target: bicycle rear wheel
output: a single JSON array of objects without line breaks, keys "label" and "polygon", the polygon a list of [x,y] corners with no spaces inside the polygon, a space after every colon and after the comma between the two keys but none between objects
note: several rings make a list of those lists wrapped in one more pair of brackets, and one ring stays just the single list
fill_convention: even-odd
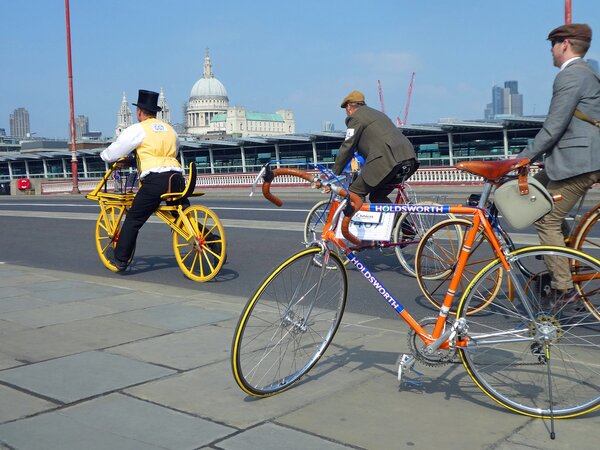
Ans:
[{"label": "bicycle rear wheel", "polygon": [[[438,222],[455,217],[450,214],[420,214],[409,212],[407,213],[402,213],[398,218],[392,233],[392,242],[395,243],[394,249],[399,262],[406,272],[413,277],[417,276],[415,267],[417,250],[419,243],[430,229]],[[418,204],[435,205],[439,205],[436,203],[423,201]]]},{"label": "bicycle rear wheel", "polygon": [[[440,222],[429,230],[422,239],[417,250],[417,260],[416,267],[418,284],[425,298],[437,309],[441,307],[455,272],[459,257],[466,235],[473,226],[471,220],[457,218]],[[466,264],[463,270],[460,281],[455,293],[455,300],[451,306],[450,313],[455,314],[459,300],[469,284],[479,271],[496,258],[494,250],[486,234],[481,227],[473,244]],[[493,297],[495,291],[491,288],[486,297],[481,297],[479,304],[471,303],[469,313],[482,309]],[[495,284],[499,286],[501,279],[497,279]],[[497,276],[502,276],[502,272],[497,272]]]},{"label": "bicycle rear wheel", "polygon": [[[263,282],[246,304],[235,330],[231,355],[234,378],[242,390],[251,395],[261,397],[272,395],[289,388],[313,367],[326,350],[338,329],[344,310],[347,293],[347,276],[345,268],[338,255],[331,251],[326,267],[321,263],[322,255],[320,247],[311,247],[292,256],[277,267]],[[337,270],[329,270],[333,265]]]},{"label": "bicycle rear wheel", "polygon": [[177,219],[175,224],[178,229],[182,230],[184,235],[177,231],[173,232],[173,245],[175,257],[182,272],[190,279],[202,282],[212,280],[218,273],[226,260],[226,242],[224,230],[220,221],[216,214],[208,208],[198,205],[194,205],[185,209]]},{"label": "bicycle rear wheel", "polygon": [[[595,305],[596,309],[600,303],[600,261],[575,250],[557,247],[537,246],[513,251],[507,258],[511,267],[510,273],[506,272],[500,261],[495,261],[480,272],[470,285],[459,305],[457,316],[466,321],[466,330],[460,338],[469,343],[466,348],[459,347],[459,354],[468,373],[482,391],[504,407],[524,415],[540,418],[569,418],[590,412],[600,407],[600,323],[585,302]],[[581,288],[586,297],[575,295],[567,297],[552,293],[548,296],[532,287],[531,278],[520,270],[520,265],[541,273],[545,268],[543,258],[548,256],[566,257],[570,266],[597,275],[581,282]],[[482,298],[492,297],[484,309],[467,316],[473,305],[479,305]],[[497,280],[501,280],[500,289],[496,288]]]}]

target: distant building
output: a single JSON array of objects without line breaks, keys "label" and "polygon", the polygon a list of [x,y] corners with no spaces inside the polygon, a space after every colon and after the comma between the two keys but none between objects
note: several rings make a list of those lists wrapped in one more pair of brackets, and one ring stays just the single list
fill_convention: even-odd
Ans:
[{"label": "distant building", "polygon": [[158,106],[161,107],[161,112],[160,110],[157,114],[157,118],[165,122],[170,124],[171,123],[170,116],[170,109],[166,101],[166,97],[165,96],[162,88],[161,88],[158,100]]},{"label": "distant building", "polygon": [[324,121],[322,125],[322,131],[330,132],[335,130],[335,127],[333,123],[329,121]]},{"label": "distant building", "polygon": [[30,124],[29,115],[28,111],[24,108],[16,108],[13,114],[10,114],[10,135],[13,137],[25,138],[31,136],[30,128]]},{"label": "distant building", "polygon": [[597,60],[588,58],[586,61],[594,70],[596,73],[600,73],[599,64]]},{"label": "distant building", "polygon": [[511,80],[504,83],[504,88],[496,85],[492,87],[492,102],[486,106],[484,114],[485,119],[489,120],[493,119],[497,116],[523,116],[523,96],[518,91],[518,81]]},{"label": "distant building", "polygon": [[6,136],[6,132],[4,128],[0,128],[0,136]]},{"label": "distant building", "polygon": [[118,137],[123,130],[128,127],[132,125],[132,113],[127,101],[125,93],[123,93],[121,105],[118,113],[117,114],[117,124],[115,128],[115,137]]},{"label": "distant building", "polygon": [[89,131],[89,120],[87,116],[83,115],[78,115],[75,119],[75,132],[76,140],[81,140]]},{"label": "distant building", "polygon": [[295,123],[294,114],[291,110],[283,109],[279,110],[274,113],[267,113],[248,111],[242,106],[229,106],[229,100],[227,92],[223,84],[214,77],[211,60],[207,48],[204,62],[203,77],[193,85],[185,113],[186,133],[197,136],[217,135],[254,136],[272,136],[295,133]]}]

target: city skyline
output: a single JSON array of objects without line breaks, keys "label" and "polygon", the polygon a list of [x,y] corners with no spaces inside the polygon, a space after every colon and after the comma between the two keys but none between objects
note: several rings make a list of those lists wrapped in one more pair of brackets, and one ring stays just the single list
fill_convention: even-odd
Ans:
[{"label": "city skyline", "polygon": [[[381,81],[386,113],[394,120],[403,114],[412,71],[416,74],[407,123],[434,123],[442,118],[479,119],[490,98],[490,87],[504,80],[518,80],[524,97],[523,114],[546,114],[557,69],[553,67],[547,37],[548,31],[564,22],[564,0],[507,0],[503,2],[481,2],[473,0],[452,3],[436,0],[425,3],[385,0],[365,9],[354,0],[323,3],[309,0],[298,11],[282,12],[276,1],[249,3],[233,0],[226,12],[216,5],[193,4],[175,0],[166,7],[156,0],[123,2],[111,1],[71,4],[71,21],[75,114],[89,117],[90,128],[112,137],[123,91],[131,104],[140,89],[164,90],[171,109],[171,122],[183,123],[182,108],[195,81],[201,77],[205,47],[209,47],[221,81],[227,86],[231,105],[243,105],[250,111],[274,111],[283,107],[294,110],[298,133],[320,130],[324,122],[335,123],[335,129],[343,129],[345,116],[338,103],[351,89],[363,90],[368,104],[380,110],[377,82]],[[31,131],[49,138],[66,138],[64,125],[69,119],[63,3],[33,0],[26,5],[13,1],[2,6],[8,44],[0,50],[6,69],[0,75],[5,91],[0,98],[0,128],[9,129],[8,115],[19,106],[28,109],[31,119]],[[585,22],[600,33],[600,9],[596,0],[573,0],[573,22]],[[136,19],[141,7],[144,11],[144,22],[155,23],[160,31],[146,40],[136,38],[139,26]],[[600,45],[596,37],[586,58],[600,60]]]}]

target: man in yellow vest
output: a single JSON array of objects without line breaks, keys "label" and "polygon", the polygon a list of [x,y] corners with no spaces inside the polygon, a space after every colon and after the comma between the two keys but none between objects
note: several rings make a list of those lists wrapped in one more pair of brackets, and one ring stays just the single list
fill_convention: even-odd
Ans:
[{"label": "man in yellow vest", "polygon": [[177,153],[178,141],[177,135],[171,126],[157,119],[155,114],[162,109],[158,106],[159,93],[153,91],[139,90],[138,101],[132,105],[137,106],[137,118],[139,122],[125,129],[112,144],[99,155],[105,162],[113,162],[135,150],[141,185],[125,218],[114,253],[113,263],[120,272],[124,271],[130,263],[133,255],[139,230],[160,205],[162,195],[168,191],[171,176],[171,191],[181,191],[184,186],[183,169],[176,157]]}]

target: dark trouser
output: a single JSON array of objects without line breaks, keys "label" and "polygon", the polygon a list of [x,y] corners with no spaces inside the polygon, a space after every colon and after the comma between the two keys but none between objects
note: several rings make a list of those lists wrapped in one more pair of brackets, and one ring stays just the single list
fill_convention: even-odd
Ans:
[{"label": "dark trouser", "polygon": [[[126,214],[125,220],[122,226],[115,250],[115,257],[118,261],[126,263],[129,262],[135,248],[139,230],[160,205],[161,201],[161,196],[169,191],[169,178],[175,174],[171,182],[171,192],[180,192],[183,188],[184,178],[177,172],[172,171],[161,173],[151,173],[145,176],[141,182],[141,186],[134,199],[131,207]],[[184,200],[189,204],[188,199]]]},{"label": "dark trouser", "polygon": [[394,182],[400,174],[406,168],[408,168],[407,174],[412,175],[413,171],[410,170],[410,166],[417,163],[415,159],[411,159],[403,162],[394,167],[379,184],[375,186],[371,186],[364,181],[361,174],[358,175],[354,182],[350,185],[349,190],[358,195],[364,200],[368,193],[370,203],[392,203],[388,197],[395,188]]}]

